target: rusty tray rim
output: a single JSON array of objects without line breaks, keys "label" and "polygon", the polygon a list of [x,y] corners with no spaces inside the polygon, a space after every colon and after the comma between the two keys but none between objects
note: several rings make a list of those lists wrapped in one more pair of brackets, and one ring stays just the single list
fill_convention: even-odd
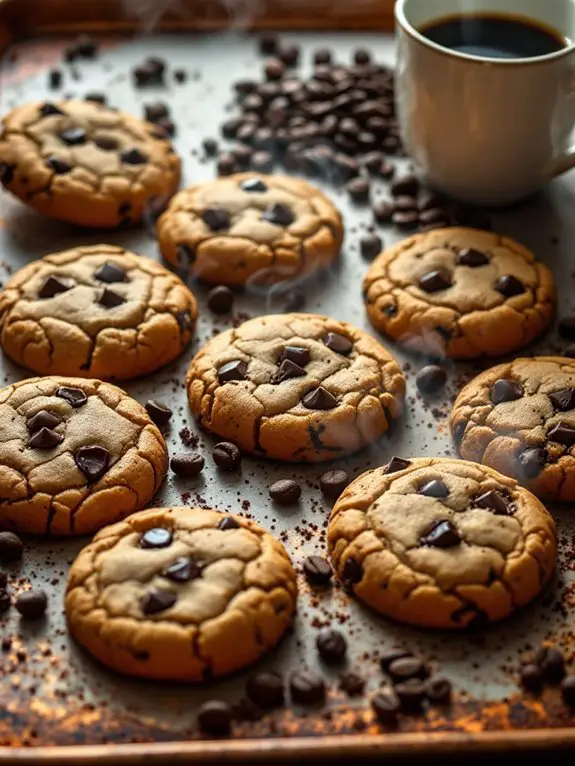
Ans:
[{"label": "rusty tray rim", "polygon": [[[480,754],[575,748],[575,727],[543,728],[509,731],[384,733],[367,738],[362,735],[336,735],[282,739],[213,740],[120,744],[42,746],[26,748],[0,747],[0,764],[69,764],[90,766],[98,760],[125,766],[164,764],[168,757],[174,765],[196,763],[283,762],[296,756],[308,760],[321,760],[329,758],[347,758],[351,756],[409,758],[421,756]],[[0,0],[0,56],[11,42],[39,35],[71,34],[81,31],[95,31],[124,34],[138,32],[138,17],[127,18],[117,11],[125,6],[116,0]],[[298,8],[298,16],[288,10],[286,0],[267,0],[266,14],[253,19],[250,29],[365,30],[390,30],[393,25],[393,0],[365,0],[349,4],[348,0],[308,0]],[[160,31],[209,31],[225,28],[225,13],[182,18],[168,9],[155,27]],[[215,7],[210,0],[181,0],[180,6],[190,11]]]}]

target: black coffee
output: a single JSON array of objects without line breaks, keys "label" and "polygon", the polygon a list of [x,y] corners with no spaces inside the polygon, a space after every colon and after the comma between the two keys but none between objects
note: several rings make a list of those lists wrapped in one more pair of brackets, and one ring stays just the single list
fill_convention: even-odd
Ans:
[{"label": "black coffee", "polygon": [[433,42],[446,48],[463,53],[480,57],[506,59],[529,58],[547,55],[565,48],[570,43],[559,32],[526,18],[492,14],[494,15],[467,15],[451,16],[432,21],[419,31]]}]

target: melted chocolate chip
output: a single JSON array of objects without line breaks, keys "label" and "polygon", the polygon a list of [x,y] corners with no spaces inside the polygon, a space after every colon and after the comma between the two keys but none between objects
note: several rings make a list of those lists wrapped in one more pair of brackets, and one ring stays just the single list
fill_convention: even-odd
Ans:
[{"label": "melted chocolate chip", "polygon": [[262,218],[270,223],[285,227],[290,225],[295,219],[293,212],[286,206],[280,203],[274,203],[267,208],[262,215]]},{"label": "melted chocolate chip", "polygon": [[329,410],[335,408],[338,403],[336,398],[331,393],[321,386],[304,395],[302,399],[302,405],[308,409],[323,410]]},{"label": "melted chocolate chip", "polygon": [[62,435],[51,429],[46,427],[42,427],[32,435],[28,443],[28,447],[32,449],[52,449],[61,443],[64,438]]},{"label": "melted chocolate chip", "polygon": [[175,313],[175,318],[178,324],[179,329],[181,333],[193,330],[193,321],[189,311],[187,310],[180,310]]},{"label": "melted chocolate chip", "polygon": [[509,503],[503,494],[495,490],[491,490],[482,494],[476,498],[474,503],[477,507],[491,510],[497,515],[510,515],[510,510]]},{"label": "melted chocolate chip", "polygon": [[155,527],[145,531],[141,536],[139,543],[141,548],[146,549],[161,549],[170,546],[173,540],[173,534],[171,530],[161,527]]},{"label": "melted chocolate chip", "polygon": [[427,293],[432,293],[444,290],[452,286],[451,278],[445,272],[438,270],[433,270],[420,278],[418,283],[420,288]]},{"label": "melted chocolate chip", "polygon": [[258,178],[251,178],[243,181],[240,186],[243,191],[251,193],[256,192],[265,192],[269,189],[262,180]]},{"label": "melted chocolate chip", "polygon": [[280,363],[286,359],[304,368],[310,361],[310,353],[308,348],[288,345],[284,347],[279,359]]},{"label": "melted chocolate chip", "polygon": [[120,154],[120,161],[126,164],[137,165],[146,163],[148,159],[146,155],[137,148],[133,148],[124,150]]},{"label": "melted chocolate chip", "polygon": [[544,449],[539,447],[526,448],[519,456],[519,461],[522,474],[526,479],[534,479],[541,473],[546,461],[546,453]]},{"label": "melted chocolate chip", "polygon": [[305,370],[297,364],[288,359],[283,359],[277,371],[273,376],[271,380],[272,383],[277,384],[281,383],[289,379],[306,376]]},{"label": "melted chocolate chip", "polygon": [[230,214],[224,208],[206,208],[201,214],[200,216],[206,225],[213,231],[218,231],[230,228],[231,221]]},{"label": "melted chocolate chip", "polygon": [[548,432],[547,436],[549,440],[555,442],[568,446],[575,444],[575,428],[565,423],[558,423]]},{"label": "melted chocolate chip", "polygon": [[427,482],[418,489],[419,493],[426,496],[437,498],[446,498],[449,494],[449,490],[442,480],[431,480]]},{"label": "melted chocolate chip", "polygon": [[247,369],[248,368],[246,362],[239,360],[235,360],[226,363],[218,369],[217,374],[219,383],[222,384],[236,380],[241,381],[246,379]]},{"label": "melted chocolate chip", "polygon": [[521,281],[512,275],[506,275],[497,279],[494,285],[494,289],[499,292],[505,297],[508,298],[519,295],[525,292],[525,287]]},{"label": "melted chocolate chip", "polygon": [[110,284],[120,282],[127,282],[127,277],[126,272],[116,264],[111,262],[106,262],[95,272],[94,277],[99,281]]},{"label": "melted chocolate chip", "polygon": [[205,564],[190,557],[181,557],[176,560],[162,572],[163,576],[175,582],[183,583],[201,577]]},{"label": "melted chocolate chip", "polygon": [[60,277],[49,276],[41,288],[38,293],[38,297],[44,299],[51,298],[59,294],[66,292],[74,287],[75,285],[73,281],[69,279]]},{"label": "melted chocolate chip", "polygon": [[177,597],[174,593],[157,588],[153,588],[142,598],[141,605],[142,611],[145,615],[149,615],[164,611],[173,606],[177,602]]},{"label": "melted chocolate chip", "polygon": [[394,456],[384,469],[383,472],[385,474],[390,474],[404,470],[411,465],[411,461],[398,457]]},{"label": "melted chocolate chip", "polygon": [[363,577],[363,566],[352,557],[348,557],[345,563],[342,572],[342,578],[346,587],[350,587],[355,584],[359,583]]},{"label": "melted chocolate chip", "polygon": [[98,303],[102,306],[106,308],[114,308],[126,303],[126,299],[114,291],[108,288],[105,288],[99,298]]},{"label": "melted chocolate chip", "polygon": [[231,516],[227,516],[217,523],[217,529],[222,531],[226,531],[240,528],[240,524]]},{"label": "melted chocolate chip", "polygon": [[568,411],[575,408],[575,389],[570,388],[549,394],[549,398],[555,409],[562,411]]},{"label": "melted chocolate chip", "polygon": [[61,418],[46,410],[41,410],[27,421],[27,428],[30,433],[34,433],[42,428],[53,429],[61,422]]},{"label": "melted chocolate chip", "polygon": [[81,447],[74,453],[74,459],[77,466],[83,474],[87,477],[88,481],[97,481],[107,470],[109,465],[110,455],[109,451],[103,447],[95,445],[96,446],[87,446]]},{"label": "melted chocolate chip", "polygon": [[74,127],[69,129],[68,129],[59,134],[61,141],[68,145],[72,146],[84,144],[86,140],[86,133],[84,129],[79,127]]},{"label": "melted chocolate chip", "polygon": [[353,342],[346,337],[339,334],[330,332],[323,340],[324,344],[331,350],[342,355],[349,355],[353,348]]},{"label": "melted chocolate chip", "polygon": [[447,548],[454,547],[460,544],[461,540],[460,536],[456,528],[450,520],[443,520],[435,522],[427,534],[421,537],[420,544],[423,546],[442,548]]},{"label": "melted chocolate chip", "polygon": [[88,396],[81,388],[69,387],[64,386],[57,389],[56,396],[65,400],[74,408],[78,408],[86,404],[88,400]]},{"label": "melted chocolate chip", "polygon": [[44,102],[39,108],[39,113],[41,117],[46,117],[54,115],[64,115],[65,113],[57,106],[53,103],[49,102]]},{"label": "melted chocolate chip", "polygon": [[[58,158],[52,155],[45,160],[46,166],[56,174],[61,175],[68,173],[72,170],[72,166],[66,161]],[[4,183],[8,183],[11,181],[3,181]]]},{"label": "melted chocolate chip", "polygon": [[494,384],[491,390],[490,395],[491,401],[496,405],[506,402],[517,400],[523,396],[524,392],[522,385],[514,381],[506,379],[498,379]]},{"label": "melted chocolate chip", "polygon": [[489,263],[489,257],[484,253],[473,248],[464,248],[457,253],[456,260],[456,264],[467,266],[473,268],[479,267]]}]

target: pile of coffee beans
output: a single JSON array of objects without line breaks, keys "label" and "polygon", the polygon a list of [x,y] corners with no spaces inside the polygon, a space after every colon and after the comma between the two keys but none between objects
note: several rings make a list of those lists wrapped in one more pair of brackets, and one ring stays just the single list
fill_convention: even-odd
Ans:
[{"label": "pile of coffee beans", "polygon": [[533,694],[539,694],[545,686],[555,686],[560,685],[561,694],[565,704],[571,707],[575,707],[575,675],[567,675],[564,654],[554,646],[544,644],[537,650],[533,656],[526,659],[521,666],[519,675],[521,684],[524,689]]}]

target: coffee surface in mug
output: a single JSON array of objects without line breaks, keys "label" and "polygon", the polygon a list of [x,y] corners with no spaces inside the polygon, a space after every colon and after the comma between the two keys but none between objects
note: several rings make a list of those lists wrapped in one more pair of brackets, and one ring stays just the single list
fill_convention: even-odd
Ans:
[{"label": "coffee surface in mug", "polygon": [[466,54],[484,58],[515,59],[530,58],[548,55],[567,47],[570,43],[557,31],[542,25],[531,19],[497,14],[487,15],[477,15],[464,14],[445,17],[431,21],[418,31],[433,42],[445,48]]}]

